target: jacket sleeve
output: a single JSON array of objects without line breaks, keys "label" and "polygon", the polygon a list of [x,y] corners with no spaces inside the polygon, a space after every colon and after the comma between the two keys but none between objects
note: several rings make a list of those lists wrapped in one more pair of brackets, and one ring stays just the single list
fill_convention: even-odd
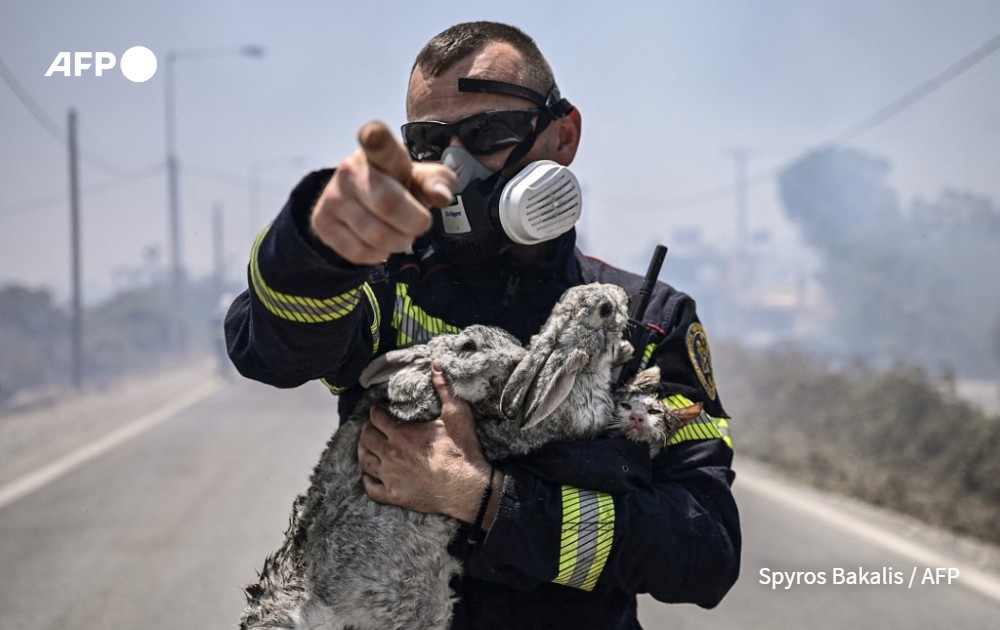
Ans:
[{"label": "jacket sleeve", "polygon": [[307,175],[292,192],[288,201],[276,218],[255,240],[248,269],[248,289],[236,298],[226,315],[225,332],[229,356],[240,373],[247,377],[278,387],[294,387],[319,378],[336,393],[351,385],[378,348],[379,305],[373,290],[367,281],[371,268],[355,265],[341,258],[309,233],[309,218],[312,208],[332,174],[333,170],[321,170]]},{"label": "jacket sleeve", "polygon": [[[676,406],[702,401],[706,411],[672,439],[668,447],[650,463],[647,449],[608,448],[607,440],[559,445],[558,449],[574,449],[575,455],[561,459],[586,462],[586,466],[546,468],[545,450],[529,463],[515,462],[503,468],[507,474],[497,518],[481,547],[466,563],[469,575],[528,590],[546,581],[584,590],[607,588],[633,593],[649,593],[659,601],[694,603],[707,608],[717,605],[735,582],[739,572],[741,536],[738,512],[732,493],[732,450],[725,418],[712,382],[697,372],[710,370],[707,341],[695,314],[693,301],[679,304],[669,333],[652,352],[664,376],[664,400]],[[701,343],[701,355],[687,349]]]}]

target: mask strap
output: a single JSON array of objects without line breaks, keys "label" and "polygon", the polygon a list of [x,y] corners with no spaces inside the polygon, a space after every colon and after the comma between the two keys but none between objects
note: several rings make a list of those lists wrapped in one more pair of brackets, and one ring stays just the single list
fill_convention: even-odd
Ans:
[{"label": "mask strap", "polygon": [[535,104],[542,110],[533,131],[520,143],[516,146],[506,161],[501,171],[516,163],[526,155],[533,146],[537,138],[548,126],[553,120],[566,116],[575,108],[567,99],[561,97],[558,87],[554,84],[546,97],[532,89],[519,85],[496,80],[465,78],[458,78],[458,92],[489,93],[504,94],[525,99]]}]

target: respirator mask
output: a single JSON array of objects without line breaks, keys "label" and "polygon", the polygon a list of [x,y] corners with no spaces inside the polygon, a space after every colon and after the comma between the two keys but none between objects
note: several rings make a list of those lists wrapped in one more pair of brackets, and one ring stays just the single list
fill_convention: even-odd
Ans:
[{"label": "respirator mask", "polygon": [[[432,239],[442,245],[449,260],[460,265],[480,264],[504,252],[515,244],[532,245],[552,240],[573,228],[582,211],[582,196],[578,180],[568,168],[549,160],[530,162],[509,178],[502,173],[527,155],[537,138],[553,120],[569,114],[573,107],[554,86],[547,97],[522,86],[492,80],[459,79],[459,91],[501,93],[524,98],[540,106],[533,110],[485,112],[452,123],[416,122],[402,126],[403,137],[413,159],[419,161],[441,161],[458,175],[457,194],[451,206],[433,210]],[[475,154],[486,155],[513,146],[513,150],[500,171],[492,172],[476,159]],[[464,147],[450,146],[452,136],[458,136]]]}]

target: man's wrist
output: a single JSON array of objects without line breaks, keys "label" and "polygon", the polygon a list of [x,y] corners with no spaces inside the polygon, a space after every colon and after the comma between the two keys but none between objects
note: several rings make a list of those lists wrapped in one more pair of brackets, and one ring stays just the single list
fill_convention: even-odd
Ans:
[{"label": "man's wrist", "polygon": [[491,495],[488,500],[481,527],[484,531],[488,532],[492,528],[497,516],[501,499],[503,494],[503,488],[505,477],[503,469],[495,468],[492,473],[490,482],[492,490]]},{"label": "man's wrist", "polygon": [[467,540],[469,545],[476,545],[480,543],[484,537],[484,521],[494,492],[493,483],[495,468],[491,465],[489,479],[486,484],[479,502],[475,518],[469,531]]}]

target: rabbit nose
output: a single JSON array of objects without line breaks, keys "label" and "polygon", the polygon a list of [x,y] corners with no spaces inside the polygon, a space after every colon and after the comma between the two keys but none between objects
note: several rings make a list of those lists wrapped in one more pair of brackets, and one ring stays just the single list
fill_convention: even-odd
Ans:
[{"label": "rabbit nose", "polygon": [[632,413],[630,416],[630,420],[633,425],[638,425],[643,423],[643,418],[641,414],[637,413]]}]

